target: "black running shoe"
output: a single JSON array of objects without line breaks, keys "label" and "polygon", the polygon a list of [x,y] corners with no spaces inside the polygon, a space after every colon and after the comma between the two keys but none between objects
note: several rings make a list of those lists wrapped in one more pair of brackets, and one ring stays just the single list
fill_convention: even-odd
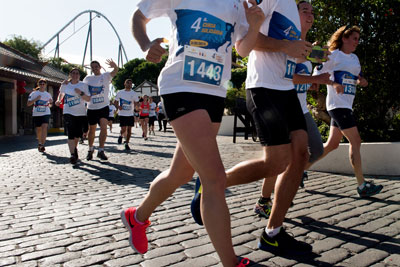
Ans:
[{"label": "black running shoe", "polygon": [[76,147],[74,150],[74,156],[76,159],[77,161],[79,157],[78,155],[78,151]]},{"label": "black running shoe", "polygon": [[89,149],[86,159],[88,160],[92,160],[93,158],[93,152],[95,151],[90,151]]},{"label": "black running shoe", "polygon": [[383,186],[381,185],[376,185],[372,182],[374,181],[366,181],[363,189],[361,191],[357,186],[357,191],[359,195],[361,198],[365,198],[370,197],[376,194],[380,193],[383,188]]},{"label": "black running shoe", "polygon": [[122,144],[122,136],[119,136],[118,139],[118,144]]},{"label": "black running shoe", "polygon": [[128,144],[126,142],[125,144],[125,150],[130,151],[131,150]]},{"label": "black running shoe", "polygon": [[259,240],[258,247],[262,250],[267,251],[276,255],[291,254],[297,254],[297,255],[301,254],[310,253],[312,250],[312,246],[309,244],[304,242],[298,241],[292,236],[287,233],[283,227],[282,227],[280,231],[277,235],[271,238],[267,235],[264,230]]},{"label": "black running shoe", "polygon": [[76,164],[78,160],[77,159],[75,155],[71,155],[70,159],[70,163],[72,164]]},{"label": "black running shoe", "polygon": [[102,160],[108,160],[108,158],[105,154],[104,151],[100,151],[97,153],[97,157],[101,159]]},{"label": "black running shoe", "polygon": [[302,179],[300,185],[301,188],[304,188],[304,181],[307,180],[308,180],[308,175],[307,171],[304,171],[302,177]]}]

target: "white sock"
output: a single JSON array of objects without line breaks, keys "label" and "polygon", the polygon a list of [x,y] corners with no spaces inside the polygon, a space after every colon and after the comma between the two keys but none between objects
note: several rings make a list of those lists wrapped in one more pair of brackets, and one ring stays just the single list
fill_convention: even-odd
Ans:
[{"label": "white sock", "polygon": [[98,150],[99,152],[104,151],[104,148],[99,148]]},{"label": "white sock", "polygon": [[280,227],[272,229],[269,229],[265,228],[265,230],[266,234],[270,237],[274,237],[275,236],[279,233],[282,226],[280,226]]},{"label": "white sock", "polygon": [[358,187],[361,191],[366,185],[365,181],[364,183],[363,183],[359,186]]},{"label": "white sock", "polygon": [[93,147],[89,147],[89,151],[93,151],[92,152],[94,151],[94,147],[92,146]]},{"label": "white sock", "polygon": [[142,225],[145,223],[139,221],[136,217],[136,213],[137,215],[136,211],[134,214],[134,218],[136,222]]}]

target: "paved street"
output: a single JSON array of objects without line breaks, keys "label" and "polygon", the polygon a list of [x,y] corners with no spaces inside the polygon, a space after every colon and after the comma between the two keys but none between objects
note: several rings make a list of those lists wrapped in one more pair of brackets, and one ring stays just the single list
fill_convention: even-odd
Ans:
[{"label": "paved street", "polygon": [[[96,158],[92,161],[86,161],[87,143],[79,148],[79,154],[82,161],[76,168],[70,165],[65,136],[50,136],[44,154],[38,153],[34,136],[6,138],[0,140],[0,266],[138,266],[149,267],[172,266],[180,267],[221,266],[204,228],[195,223],[190,214],[190,203],[193,193],[194,181],[178,189],[173,196],[160,206],[151,218],[152,224],[148,229],[149,251],[143,256],[132,251],[128,243],[128,231],[124,228],[119,216],[121,209],[137,205],[146,193],[152,180],[163,170],[168,167],[176,144],[176,139],[171,130],[166,133],[158,132],[147,141],[142,140],[138,127],[134,129],[134,137],[131,141],[132,153],[125,152],[122,145],[117,145],[118,127],[114,124],[114,131],[107,140],[106,150],[109,160],[102,163]],[[337,174],[309,172],[309,179],[305,184],[305,189],[300,189],[288,214],[285,225],[293,235],[313,245],[313,254],[302,257],[279,257],[257,249],[258,239],[268,220],[254,216],[253,207],[259,196],[261,182],[229,188],[226,195],[230,207],[233,239],[237,255],[248,257],[257,266],[400,266],[400,177],[376,177],[375,182],[384,185],[382,193],[371,199],[360,199],[356,192],[356,181],[354,177]],[[232,137],[218,137],[221,152],[226,168],[261,153],[259,145],[249,140],[239,137],[236,144],[232,144]]]}]

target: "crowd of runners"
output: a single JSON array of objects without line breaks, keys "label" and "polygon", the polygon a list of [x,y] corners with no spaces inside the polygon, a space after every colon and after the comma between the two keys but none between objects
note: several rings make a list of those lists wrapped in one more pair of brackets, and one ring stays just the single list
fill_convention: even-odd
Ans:
[{"label": "crowd of runners", "polygon": [[[221,1],[205,0],[201,1],[193,0],[172,1],[158,0],[141,0],[131,19],[131,28],[134,37],[150,62],[158,63],[165,53],[169,53],[169,58],[158,79],[158,84],[162,101],[157,105],[145,95],[140,103],[138,96],[132,89],[132,80],[126,80],[124,89],[118,92],[113,104],[119,112],[121,131],[118,143],[125,142],[125,148],[129,149],[131,129],[139,120],[143,131],[143,137],[146,141],[149,133],[154,133],[155,110],[162,111],[158,116],[160,128],[163,124],[165,130],[167,118],[174,131],[178,141],[170,167],[158,175],[152,183],[147,194],[137,207],[131,207],[121,212],[121,218],[130,233],[130,245],[136,251],[143,254],[149,250],[146,229],[150,224],[150,216],[160,204],[173,194],[178,187],[192,180],[195,172],[200,176],[196,179],[195,194],[191,204],[191,210],[194,220],[199,224],[204,225],[223,266],[246,266],[249,260],[236,257],[232,243],[229,211],[225,199],[225,189],[230,186],[248,183],[263,179],[260,198],[256,202],[254,212],[269,219],[260,237],[258,245],[260,249],[276,254],[302,254],[312,251],[312,246],[296,239],[284,229],[283,224],[287,212],[293,201],[306,170],[315,162],[337,148],[343,136],[349,141],[349,157],[357,182],[356,190],[360,197],[369,197],[379,193],[384,187],[365,180],[362,171],[360,148],[361,141],[352,108],[357,86],[366,87],[368,83],[361,70],[360,62],[355,54],[361,32],[359,27],[352,25],[342,26],[333,33],[321,56],[312,57],[315,46],[306,40],[306,36],[314,21],[314,11],[309,1],[280,0],[225,0]],[[101,65],[95,61],[90,64],[93,74],[80,81],[77,68],[71,71],[69,80],[62,85],[56,105],[64,98],[64,116],[71,158],[77,156],[77,144],[84,131],[84,125],[89,122],[89,143],[88,160],[93,158],[95,130],[100,125],[98,157],[105,161],[104,146],[109,118],[115,113],[109,106],[108,91],[111,80],[119,70],[116,64],[111,59],[107,62],[113,72],[100,73]],[[233,45],[242,57],[249,56],[247,67],[246,94],[247,108],[253,119],[264,152],[262,157],[241,162],[229,170],[225,170],[218,149],[216,137],[223,115],[227,84],[231,74],[232,57],[231,53]],[[307,107],[306,97],[308,90],[317,90],[322,83],[327,86],[327,111],[331,117],[330,134],[327,142],[323,144],[319,131]],[[34,113],[40,151],[44,151],[45,130],[52,98],[45,90],[45,81],[38,81],[39,89],[30,95],[28,105],[35,104]],[[168,52],[160,45],[166,38],[149,39],[146,29],[147,22],[160,17],[168,17],[172,25]],[[87,102],[87,122],[84,118],[86,111]]]}]

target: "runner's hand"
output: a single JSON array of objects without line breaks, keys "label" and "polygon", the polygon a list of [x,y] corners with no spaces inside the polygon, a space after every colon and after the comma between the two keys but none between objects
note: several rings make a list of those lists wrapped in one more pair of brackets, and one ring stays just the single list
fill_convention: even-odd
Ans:
[{"label": "runner's hand", "polygon": [[359,75],[358,77],[357,84],[361,86],[361,87],[365,87],[368,86],[368,81],[363,77]]},{"label": "runner's hand", "polygon": [[117,64],[111,59],[107,59],[106,62],[106,63],[110,68],[114,68],[112,69],[118,68]]},{"label": "runner's hand", "polygon": [[166,54],[166,50],[162,47],[161,48],[161,43],[165,42],[164,41],[164,38],[158,38],[154,40],[149,44],[149,48],[145,53],[145,59],[148,61],[155,63],[159,63],[161,60],[163,55]]},{"label": "runner's hand", "polygon": [[264,21],[265,20],[265,16],[263,10],[259,7],[258,6],[255,0],[249,0],[248,2],[252,5],[250,8],[246,0],[245,2],[244,0],[243,5],[245,10],[246,16],[247,21],[250,26],[250,27],[254,27],[255,29],[259,29],[261,25]]},{"label": "runner's hand", "polygon": [[312,50],[312,46],[309,42],[302,40],[289,40],[285,42],[285,47],[283,48],[283,52],[289,56],[291,57],[304,59],[305,57],[309,55]]},{"label": "runner's hand", "polygon": [[342,94],[344,93],[344,89],[343,85],[334,82],[332,85],[336,91],[337,94]]},{"label": "runner's hand", "polygon": [[330,84],[333,82],[330,79],[330,74],[328,73],[324,73],[314,76],[317,81],[318,84]]}]

